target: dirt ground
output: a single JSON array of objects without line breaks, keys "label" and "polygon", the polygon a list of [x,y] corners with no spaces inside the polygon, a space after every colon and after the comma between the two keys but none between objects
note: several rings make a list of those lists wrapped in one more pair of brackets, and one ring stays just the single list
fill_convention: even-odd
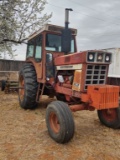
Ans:
[{"label": "dirt ground", "polygon": [[75,124],[76,128],[75,129],[75,133],[73,139],[69,143],[65,144],[59,144],[55,142],[49,137],[46,126],[45,119],[45,109],[47,105],[52,99],[47,99],[44,96],[37,109],[33,110],[27,110],[21,109],[19,105],[18,100],[17,94],[4,94],[4,92],[0,92],[0,160],[120,160],[120,130],[114,130],[101,125],[98,119],[96,111],[92,112],[88,111],[84,111],[73,113],[74,115]]}]

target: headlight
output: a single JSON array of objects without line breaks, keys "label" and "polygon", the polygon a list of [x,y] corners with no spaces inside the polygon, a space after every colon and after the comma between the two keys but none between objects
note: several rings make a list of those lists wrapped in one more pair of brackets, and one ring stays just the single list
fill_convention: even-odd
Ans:
[{"label": "headlight", "polygon": [[111,54],[106,54],[105,57],[105,62],[111,62]]},{"label": "headlight", "polygon": [[94,61],[95,53],[93,52],[88,52],[87,62],[88,61],[92,61],[93,62]]},{"label": "headlight", "polygon": [[93,56],[94,58],[93,54],[90,54],[89,57],[90,60],[93,60]]},{"label": "headlight", "polygon": [[103,60],[103,54],[102,53],[98,53],[97,58],[97,59],[98,62],[102,62]]}]

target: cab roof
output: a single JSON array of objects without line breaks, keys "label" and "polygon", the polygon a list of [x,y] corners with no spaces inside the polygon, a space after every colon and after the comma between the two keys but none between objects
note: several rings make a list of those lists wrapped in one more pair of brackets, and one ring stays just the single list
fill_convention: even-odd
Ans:
[{"label": "cab roof", "polygon": [[[45,24],[44,26],[37,31],[33,33],[33,34],[28,37],[28,41],[29,40],[33,38],[44,31],[50,31],[56,33],[61,33],[61,30],[65,28],[64,27],[50,24]],[[77,35],[77,29],[71,28],[70,28],[72,32],[72,35]]]}]

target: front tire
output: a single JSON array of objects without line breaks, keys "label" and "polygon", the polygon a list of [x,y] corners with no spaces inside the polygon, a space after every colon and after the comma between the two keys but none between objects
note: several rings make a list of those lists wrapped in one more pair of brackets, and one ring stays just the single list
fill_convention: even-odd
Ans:
[{"label": "front tire", "polygon": [[51,138],[57,142],[60,143],[65,143],[71,140],[74,134],[74,122],[71,111],[70,110],[67,104],[63,102],[59,101],[55,101],[51,103],[50,103],[47,108],[46,111],[46,122],[48,130],[48,132]]},{"label": "front tire", "polygon": [[36,74],[34,67],[31,63],[26,64],[24,65],[19,73],[19,93],[18,91],[19,98],[19,102],[21,107],[25,109],[33,109],[37,106],[36,99],[37,90],[38,86]]},{"label": "front tire", "polygon": [[98,116],[101,123],[108,127],[116,129],[120,127],[120,107],[116,108],[108,109],[101,110],[98,110]]}]

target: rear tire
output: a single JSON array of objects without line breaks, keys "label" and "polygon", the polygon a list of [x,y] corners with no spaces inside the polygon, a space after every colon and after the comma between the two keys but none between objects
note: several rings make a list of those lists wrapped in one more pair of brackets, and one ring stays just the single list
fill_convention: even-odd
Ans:
[{"label": "rear tire", "polygon": [[21,107],[25,109],[33,109],[37,106],[36,99],[37,90],[38,86],[36,74],[34,67],[31,63],[27,63],[29,64],[25,64],[22,68],[19,73],[19,88],[20,86],[18,94],[19,96],[19,102]]},{"label": "rear tire", "polygon": [[108,127],[116,129],[120,127],[120,107],[111,109],[98,110],[98,116],[101,123]]},{"label": "rear tire", "polygon": [[65,143],[71,140],[74,134],[74,122],[73,118],[72,113],[67,104],[63,102],[59,101],[55,101],[51,103],[50,103],[47,108],[46,111],[46,122],[48,130],[48,132],[51,138],[57,142],[60,143]]}]

